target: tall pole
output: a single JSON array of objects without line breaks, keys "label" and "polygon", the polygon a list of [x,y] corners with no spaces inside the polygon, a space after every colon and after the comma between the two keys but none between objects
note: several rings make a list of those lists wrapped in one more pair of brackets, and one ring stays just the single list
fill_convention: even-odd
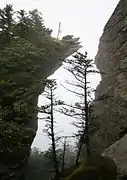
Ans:
[{"label": "tall pole", "polygon": [[57,37],[58,40],[61,30],[61,22],[59,22],[58,32]]}]

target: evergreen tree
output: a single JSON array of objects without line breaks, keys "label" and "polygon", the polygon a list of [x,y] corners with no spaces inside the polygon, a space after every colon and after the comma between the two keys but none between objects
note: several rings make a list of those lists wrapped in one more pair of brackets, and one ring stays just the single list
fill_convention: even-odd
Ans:
[{"label": "evergreen tree", "polygon": [[[30,14],[21,9],[20,14],[13,10],[12,5],[7,5],[6,7],[0,10],[0,75],[0,125],[1,129],[0,134],[0,159],[2,165],[9,164],[9,167],[16,167],[15,169],[11,169],[12,173],[8,174],[8,170],[5,172],[8,179],[13,179],[18,174],[20,169],[20,174],[18,179],[21,179],[21,172],[25,166],[21,164],[27,154],[30,150],[30,147],[36,134],[37,126],[37,103],[39,94],[41,94],[44,89],[44,85],[42,83],[43,79],[45,79],[59,67],[55,65],[61,65],[62,59],[75,52],[76,47],[78,50],[81,46],[76,42],[71,42],[70,44],[65,41],[59,41],[51,37],[50,32],[49,34],[38,31],[37,32],[32,22]],[[10,178],[10,174],[13,173],[13,177]],[[3,172],[3,170],[0,174],[0,177]],[[75,49],[73,51],[73,45]],[[47,30],[48,29],[43,27],[43,28]],[[19,155],[23,154],[23,156]]]},{"label": "evergreen tree", "polygon": [[21,10],[17,12],[17,15],[18,21],[15,28],[15,35],[22,38],[27,39],[28,37],[29,28],[31,27],[31,22],[29,16],[25,10]]},{"label": "evergreen tree", "polygon": [[42,17],[42,13],[41,13],[36,9],[34,10],[33,10],[29,12],[31,21],[32,22],[32,26],[34,27],[37,32],[41,32],[45,30],[44,21]]},{"label": "evergreen tree", "polygon": [[70,104],[65,104],[65,105],[60,111],[66,115],[67,115],[76,119],[76,120],[73,124],[78,128],[78,132],[75,135],[79,137],[78,150],[76,160],[76,164],[78,164],[79,159],[84,142],[86,145],[86,147],[87,159],[90,155],[89,134],[89,116],[90,108],[89,110],[91,99],[91,94],[92,90],[89,85],[88,76],[91,73],[98,73],[98,71],[96,71],[94,67],[93,60],[87,58],[87,53],[83,54],[78,52],[77,54],[73,56],[75,58],[73,59],[67,59],[65,62],[65,69],[73,75],[75,81],[71,82],[66,81],[69,86],[69,88],[64,87],[79,97],[79,101],[73,104],[69,105]]},{"label": "evergreen tree", "polygon": [[51,139],[52,145],[52,151],[54,167],[56,175],[56,177],[58,177],[59,171],[59,165],[57,157],[56,149],[56,145],[57,141],[59,138],[56,137],[55,127],[54,110],[55,106],[62,105],[63,103],[63,102],[59,100],[57,101],[55,97],[55,93],[54,95],[56,89],[56,85],[57,85],[55,80],[47,80],[46,83],[46,87],[44,93],[45,94],[47,99],[49,100],[49,104],[47,104],[43,106],[41,106],[40,110],[39,108],[39,112],[44,113],[42,114],[46,114],[46,118],[45,116],[44,118],[46,122],[45,128],[46,126],[45,132],[49,135],[47,136]]},{"label": "evergreen tree", "polygon": [[43,18],[42,17],[42,13],[40,13],[36,8],[35,10],[29,11],[30,18],[32,23],[32,27],[35,28],[36,32],[38,32],[42,35],[44,36],[49,35],[47,36],[51,35],[52,31],[53,30],[49,30],[51,29],[45,27]]},{"label": "evergreen tree", "polygon": [[15,22],[13,17],[14,13],[12,6],[13,5],[5,5],[7,6],[3,9],[0,9],[0,38],[6,40],[4,41],[10,42],[11,38],[13,35],[14,22]]}]

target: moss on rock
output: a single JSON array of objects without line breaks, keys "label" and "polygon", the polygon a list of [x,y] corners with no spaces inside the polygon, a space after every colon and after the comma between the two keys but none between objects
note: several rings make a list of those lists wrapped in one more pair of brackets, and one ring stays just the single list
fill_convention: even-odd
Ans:
[{"label": "moss on rock", "polygon": [[116,166],[114,162],[111,158],[107,157],[97,156],[92,156],[89,160],[88,162],[83,164],[72,173],[67,180],[97,180],[101,179],[102,180],[116,180],[117,172]]}]

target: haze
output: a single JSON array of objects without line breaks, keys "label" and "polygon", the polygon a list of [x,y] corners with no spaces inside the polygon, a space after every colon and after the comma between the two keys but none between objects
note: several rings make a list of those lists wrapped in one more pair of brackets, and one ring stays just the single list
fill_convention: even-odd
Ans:
[{"label": "haze", "polygon": [[[113,12],[119,0],[77,0],[35,0],[37,1],[31,0],[0,0],[0,7],[2,8],[7,4],[13,4],[14,9],[18,10],[21,9],[25,9],[26,11],[37,8],[41,13],[42,11],[44,17],[45,25],[53,30],[53,36],[55,37],[57,36],[58,26],[59,20],[61,23],[61,32],[60,37],[70,34],[74,35],[76,37],[80,37],[80,40],[83,47],[80,51],[87,51],[90,58],[94,58],[97,52],[98,47],[99,39],[103,31],[104,26]],[[33,147],[37,147],[43,150],[47,148],[49,144],[49,140],[43,134],[42,130],[44,126],[40,120],[39,122],[39,127],[38,132],[33,144]],[[70,120],[62,115],[61,119],[58,113],[55,118],[57,119],[59,128],[63,130],[62,134],[72,134],[74,128],[70,124]],[[52,77],[57,79],[58,82],[62,82],[67,79],[69,75],[68,75],[63,68],[59,68]],[[61,96],[61,91],[64,95],[65,99],[73,100],[74,97],[69,94],[68,92],[63,89],[59,88],[58,91],[58,95]],[[90,79],[93,87],[96,87],[100,80],[100,76],[96,76]],[[39,99],[39,104],[43,104],[43,100],[41,96]]]}]

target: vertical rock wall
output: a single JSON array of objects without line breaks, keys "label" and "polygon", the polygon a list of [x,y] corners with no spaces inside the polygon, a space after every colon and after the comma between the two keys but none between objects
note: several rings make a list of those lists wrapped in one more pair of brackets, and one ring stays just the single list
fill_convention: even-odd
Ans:
[{"label": "vertical rock wall", "polygon": [[127,131],[127,0],[120,0],[120,1],[111,17],[106,25],[102,36],[100,39],[99,49],[95,61],[97,67],[102,73],[102,79],[99,85],[96,90],[96,99],[93,103],[93,108],[94,107],[91,125],[91,130],[92,134],[91,139],[91,146],[92,150],[97,152],[101,152],[115,142],[121,138]]}]

